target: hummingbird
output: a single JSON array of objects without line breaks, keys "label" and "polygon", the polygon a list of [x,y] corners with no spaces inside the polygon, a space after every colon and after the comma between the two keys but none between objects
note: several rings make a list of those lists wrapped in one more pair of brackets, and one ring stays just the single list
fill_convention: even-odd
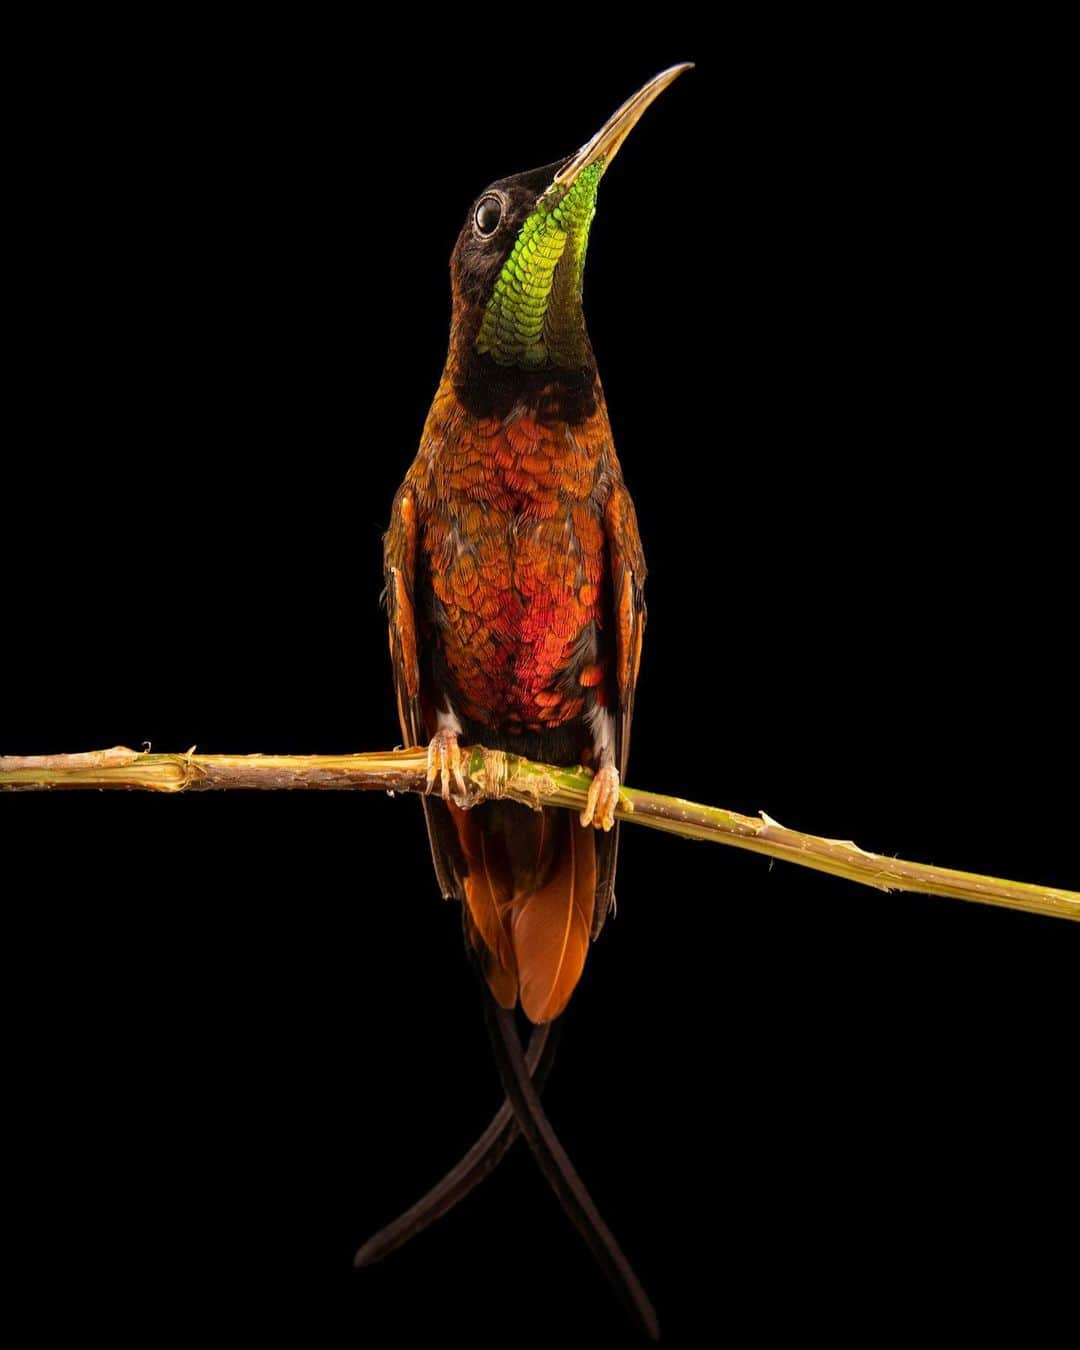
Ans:
[{"label": "hummingbird", "polygon": [[[600,181],[642,113],[690,64],[664,69],[628,99],[584,146],[568,158],[493,182],[471,204],[451,255],[452,315],[448,355],[416,455],[395,498],[384,543],[385,589],[395,690],[402,733],[408,745],[428,747],[426,821],[437,880],[444,897],[461,900],[466,942],[486,982],[489,1029],[508,1100],[474,1148],[430,1194],[360,1249],[357,1265],[377,1260],[443,1213],[496,1164],[520,1130],[573,1221],[650,1336],[659,1334],[652,1306],[550,1127],[537,1095],[555,1052],[551,1030],[580,980],[588,951],[613,905],[618,838],[615,814],[627,760],[645,620],[645,562],[633,504],[617,456],[581,301],[584,265]],[[459,746],[477,743],[548,763],[581,765],[593,771],[585,808],[580,814],[495,800],[469,805]],[[533,1028],[527,1053],[522,1050],[513,1014],[518,1006]]]}]

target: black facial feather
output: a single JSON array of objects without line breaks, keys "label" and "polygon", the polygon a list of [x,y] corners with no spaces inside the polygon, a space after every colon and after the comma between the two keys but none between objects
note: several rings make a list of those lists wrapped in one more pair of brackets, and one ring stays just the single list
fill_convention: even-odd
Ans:
[{"label": "black facial feather", "polygon": [[[464,300],[472,304],[483,305],[489,299],[500,270],[511,250],[521,226],[531,213],[538,199],[549,186],[565,159],[535,170],[501,179],[488,186],[470,206],[451,258],[451,269],[457,291]],[[502,204],[502,215],[495,230],[485,238],[476,227],[476,208],[489,196],[498,197]]]}]

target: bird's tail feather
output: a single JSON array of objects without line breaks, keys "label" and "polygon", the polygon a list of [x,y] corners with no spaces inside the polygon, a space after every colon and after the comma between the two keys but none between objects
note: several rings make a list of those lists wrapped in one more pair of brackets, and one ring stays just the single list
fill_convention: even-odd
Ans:
[{"label": "bird's tail feather", "polygon": [[484,1002],[492,1045],[505,1091],[514,1111],[518,1124],[540,1167],[568,1216],[578,1229],[601,1267],[651,1339],[659,1340],[659,1324],[654,1308],[612,1233],[600,1215],[545,1115],[522,1052],[512,1012],[485,997]]},{"label": "bird's tail feather", "polygon": [[[456,1206],[480,1182],[493,1171],[518,1136],[519,1131],[511,1103],[506,1100],[478,1140],[457,1164],[417,1202],[368,1240],[356,1253],[354,1263],[358,1268],[374,1264],[402,1246]],[[526,1069],[538,1093],[542,1090],[554,1061],[559,1022],[534,1027],[525,1057]]]},{"label": "bird's tail feather", "polygon": [[563,1011],[581,975],[589,945],[597,892],[597,855],[594,830],[581,827],[573,814],[552,807],[535,812],[511,802],[490,802],[465,813],[453,806],[452,814],[467,867],[464,889],[471,925],[468,930],[494,998],[503,1008],[513,1008],[519,997],[524,1011],[534,1024],[550,1021]]}]

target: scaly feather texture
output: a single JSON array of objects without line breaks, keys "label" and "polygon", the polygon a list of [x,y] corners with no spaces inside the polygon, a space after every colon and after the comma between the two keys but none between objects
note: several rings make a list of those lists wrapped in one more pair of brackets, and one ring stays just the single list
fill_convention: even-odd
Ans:
[{"label": "scaly feather texture", "polygon": [[[642,592],[645,570],[634,514],[613,446],[600,383],[593,377],[588,412],[569,422],[570,409],[514,405],[500,418],[480,416],[465,404],[449,371],[433,403],[421,449],[397,498],[386,549],[393,649],[403,729],[412,742],[433,736],[441,716],[454,718],[471,740],[557,762],[597,763],[597,729],[614,728],[605,743],[620,774],[625,768],[644,609]],[[564,1006],[583,970],[587,944],[581,938],[582,915],[598,936],[613,893],[617,832],[586,842],[562,820],[491,802],[469,813],[433,800],[426,803],[433,853],[443,893],[465,900],[472,920],[467,929],[497,1001],[510,1008],[520,996],[527,1015],[549,1018]]]},{"label": "scaly feather texture", "polygon": [[[449,354],[416,457],[397,495],[385,543],[386,592],[399,714],[404,736],[414,745],[427,738],[444,767],[459,738],[551,763],[591,765],[598,771],[585,815],[603,834],[558,810],[530,811],[508,801],[487,801],[467,812],[451,800],[444,768],[442,800],[425,800],[425,814],[440,889],[465,904],[465,931],[494,999],[493,1044],[513,1113],[559,1198],[649,1335],[659,1334],[652,1307],[545,1119],[514,1029],[515,1005],[541,1029],[563,1011],[581,977],[590,940],[599,934],[613,898],[618,833],[613,820],[614,788],[625,770],[644,622],[644,564],[634,511],[625,487],[581,307],[582,275],[599,180],[644,110],[687,66],[664,70],[626,101],[577,155],[491,184],[470,209],[451,257],[453,304]],[[475,1155],[384,1237],[401,1241],[496,1156],[507,1136],[496,1127]],[[388,1249],[380,1236],[366,1252]]]}]

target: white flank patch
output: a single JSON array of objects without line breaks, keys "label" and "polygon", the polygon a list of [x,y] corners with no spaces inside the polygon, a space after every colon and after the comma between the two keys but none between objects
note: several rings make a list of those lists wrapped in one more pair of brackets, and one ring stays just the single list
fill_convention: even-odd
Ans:
[{"label": "white flank patch", "polygon": [[594,753],[598,766],[603,767],[614,763],[615,738],[615,724],[613,716],[606,708],[596,704],[587,715],[586,721],[592,733]]},{"label": "white flank patch", "polygon": [[437,731],[448,730],[458,736],[463,735],[463,728],[448,699],[447,702],[448,711],[436,710]]}]

